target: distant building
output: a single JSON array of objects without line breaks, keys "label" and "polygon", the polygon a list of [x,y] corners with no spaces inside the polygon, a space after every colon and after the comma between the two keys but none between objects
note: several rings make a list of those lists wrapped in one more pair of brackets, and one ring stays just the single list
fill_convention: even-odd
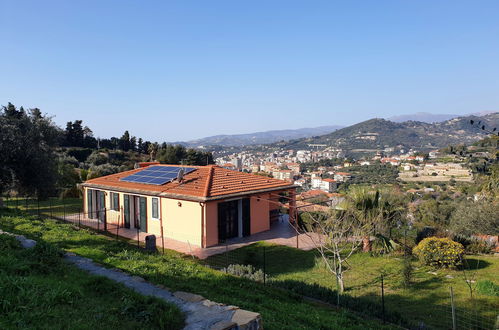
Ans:
[{"label": "distant building", "polygon": [[334,176],[334,180],[338,181],[339,182],[345,182],[351,179],[351,175],[350,173],[342,172],[336,172]]}]

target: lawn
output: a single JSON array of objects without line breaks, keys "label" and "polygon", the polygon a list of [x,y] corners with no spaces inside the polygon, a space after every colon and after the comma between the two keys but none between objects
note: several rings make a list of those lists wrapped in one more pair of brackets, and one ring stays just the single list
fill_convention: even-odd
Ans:
[{"label": "lawn", "polygon": [[41,215],[54,216],[58,216],[62,217],[66,215],[81,212],[82,208],[82,198],[64,198],[64,199],[53,197],[47,199],[38,201],[36,198],[10,198],[4,200],[4,206],[11,208],[17,208],[31,214],[38,214],[38,211]]},{"label": "lawn", "polygon": [[184,316],[176,306],[153,298],[147,298],[137,294],[128,289],[105,278],[90,275],[63,261],[60,250],[42,242],[38,244],[32,249],[22,249],[18,241],[13,237],[0,234],[0,329],[105,329],[136,329],[140,328],[181,329],[184,323]]},{"label": "lawn", "polygon": [[166,251],[165,255],[148,253],[125,242],[117,240],[83,229],[79,229],[70,224],[48,219],[40,220],[3,208],[3,215],[0,215],[0,228],[9,231],[52,244],[57,247],[92,259],[106,266],[119,268],[157,284],[161,284],[174,290],[180,290],[195,293],[217,302],[238,306],[244,309],[261,313],[265,329],[370,329],[393,328],[371,319],[363,319],[348,311],[324,306],[312,303],[295,294],[283,290],[245,279],[228,275],[201,265],[198,260],[173,251]]},{"label": "lawn", "polygon": [[[483,316],[493,324],[499,309],[498,297],[484,295],[474,292],[474,298],[470,299],[469,289],[462,271],[446,269],[437,270],[421,265],[417,260],[413,260],[414,272],[412,284],[406,288],[402,285],[402,256],[374,256],[364,253],[358,253],[349,258],[349,270],[345,273],[346,297],[340,299],[340,305],[343,300],[346,305],[357,304],[364,309],[365,304],[359,304],[363,301],[379,305],[381,301],[381,273],[384,277],[385,303],[387,312],[396,312],[411,324],[417,324],[421,321],[436,327],[451,326],[450,289],[452,285],[456,305],[462,322],[467,322],[466,317],[477,319],[476,314]],[[219,267],[229,263],[252,264],[258,268],[263,269],[269,274],[273,285],[289,288],[301,288],[300,293],[311,295],[314,288],[301,284],[316,284],[332,290],[336,290],[336,280],[326,269],[315,251],[304,251],[284,246],[274,245],[260,242],[232,251],[227,255],[213,256],[204,262]],[[497,283],[497,274],[499,274],[499,257],[490,255],[468,256],[470,266],[467,274],[476,273],[474,281],[487,280]],[[263,251],[265,247],[265,267],[263,263]],[[335,304],[337,295],[331,294]],[[350,297],[355,297],[359,302],[351,301]]]}]

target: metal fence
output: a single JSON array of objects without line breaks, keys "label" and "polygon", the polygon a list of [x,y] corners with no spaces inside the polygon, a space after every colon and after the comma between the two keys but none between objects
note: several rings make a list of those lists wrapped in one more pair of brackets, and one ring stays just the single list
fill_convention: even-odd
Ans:
[{"label": "metal fence", "polygon": [[[391,296],[385,293],[390,290],[384,279],[391,274],[363,274],[368,278],[375,278],[370,284],[374,290],[366,297],[353,297],[347,294],[339,294],[335,286],[326,287],[295,280],[278,279],[277,274],[308,267],[312,264],[317,264],[318,260],[306,260],[304,265],[302,260],[280,260],[282,251],[277,247],[268,247],[264,244],[248,246],[244,249],[231,249],[226,241],[223,253],[211,256],[201,262],[207,266],[233,275],[242,277],[298,295],[307,300],[333,308],[341,307],[346,308],[360,315],[378,319],[404,328],[417,329],[471,329],[482,330],[499,329],[496,317],[484,317],[482,311],[472,302],[463,307],[456,303],[454,294],[451,287],[447,302],[432,306],[430,313],[420,320],[410,317],[410,305],[395,308],[390,304]],[[21,210],[40,219],[49,218],[69,222],[80,228],[86,228],[119,239],[127,239],[139,247],[146,247],[147,234],[134,227],[126,228],[119,212],[103,209],[90,213],[83,212],[81,199],[52,197],[45,200],[27,197],[11,197],[7,196],[3,198],[4,206]],[[156,236],[156,242],[160,252],[164,252],[168,247],[163,236]]]},{"label": "metal fence", "polygon": [[[31,197],[16,197],[4,196],[3,203],[6,208],[17,209],[30,215],[35,216],[41,219],[47,218],[59,220],[72,223],[79,228],[86,228],[112,237],[118,239],[130,240],[139,247],[145,247],[148,234],[142,231],[132,223],[127,229],[121,216],[122,212],[117,212],[108,208],[101,209],[90,212],[84,212],[82,206],[82,200],[77,198],[65,198],[51,197],[47,199],[41,200]],[[164,238],[160,235],[155,235],[157,245],[163,253],[166,247]]]}]

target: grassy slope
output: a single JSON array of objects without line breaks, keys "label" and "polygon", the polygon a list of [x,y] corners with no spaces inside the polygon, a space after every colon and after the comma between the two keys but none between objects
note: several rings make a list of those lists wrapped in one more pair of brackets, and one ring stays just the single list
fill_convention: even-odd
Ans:
[{"label": "grassy slope", "polygon": [[59,247],[93,259],[107,266],[120,268],[132,274],[141,276],[152,282],[164,285],[174,290],[181,290],[200,294],[214,301],[240,306],[245,309],[262,313],[265,329],[353,329],[384,328],[378,321],[363,320],[344,310],[333,310],[311,304],[292,294],[251,281],[235,277],[204,267],[194,260],[178,253],[169,250],[166,255],[148,254],[124,242],[113,240],[86,230],[78,230],[69,224],[48,220],[41,221],[25,216],[16,216],[7,210],[8,214],[0,217],[0,228],[52,243]]},{"label": "grassy slope", "polygon": [[[360,297],[380,303],[380,273],[385,273],[385,303],[388,311],[397,311],[410,321],[419,321],[423,320],[427,323],[434,319],[439,323],[444,310],[448,311],[449,301],[449,286],[453,287],[456,305],[461,308],[476,310],[490,319],[494,319],[499,308],[497,297],[486,296],[475,293],[475,297],[471,302],[468,289],[462,272],[448,269],[436,270],[437,275],[427,273],[436,271],[428,267],[423,267],[416,261],[412,261],[415,268],[413,284],[407,289],[402,286],[402,258],[388,256],[372,257],[368,254],[359,253],[354,255],[349,261],[352,270],[345,272],[346,294],[355,297]],[[312,284],[314,283],[333,289],[337,287],[334,279],[323,267],[317,266],[315,259],[317,255],[314,251],[303,251],[283,246],[272,245],[264,243],[257,243],[228,253],[231,264],[236,260],[246,260],[257,259],[257,265],[262,259],[262,246],[266,244],[266,271],[276,280],[293,280]],[[480,260],[475,280],[489,280],[497,282],[497,275],[499,271],[499,258],[494,256],[471,256],[467,258],[475,271],[475,261]],[[225,255],[213,256],[206,262],[221,265],[225,259]],[[446,278],[447,274],[454,278]]]},{"label": "grassy slope", "polygon": [[80,212],[82,208],[82,198],[66,198],[62,199],[50,197],[49,199],[40,201],[39,202],[35,199],[14,198],[6,199],[4,201],[6,207],[17,208],[21,210],[29,212],[31,214],[38,214],[38,209],[41,214],[56,216],[62,216],[74,213]]},{"label": "grassy slope", "polygon": [[183,328],[183,316],[176,306],[154,299],[138,295],[124,287],[102,277],[92,276],[63,262],[59,250],[47,244],[40,243],[31,250],[22,249],[13,237],[0,234],[0,328],[5,329],[33,328],[40,329],[94,329],[98,328],[125,329],[149,328],[178,329]]}]

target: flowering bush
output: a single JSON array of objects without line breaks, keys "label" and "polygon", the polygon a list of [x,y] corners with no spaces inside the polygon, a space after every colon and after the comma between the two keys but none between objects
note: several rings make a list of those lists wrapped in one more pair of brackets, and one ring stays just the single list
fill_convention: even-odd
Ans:
[{"label": "flowering bush", "polygon": [[413,250],[413,252],[424,264],[437,267],[455,267],[460,265],[462,256],[464,252],[462,244],[455,242],[448,238],[429,237],[422,240]]}]

